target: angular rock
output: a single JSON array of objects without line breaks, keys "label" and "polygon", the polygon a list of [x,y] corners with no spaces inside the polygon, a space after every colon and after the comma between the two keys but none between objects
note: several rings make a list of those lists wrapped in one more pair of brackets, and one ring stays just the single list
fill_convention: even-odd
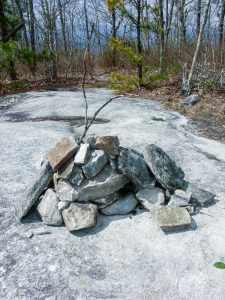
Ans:
[{"label": "angular rock", "polygon": [[200,188],[191,183],[186,182],[184,188],[185,191],[191,193],[192,193],[190,203],[195,204],[196,204],[202,207],[211,205],[215,203],[215,200],[216,194],[210,192]]},{"label": "angular rock", "polygon": [[109,161],[110,165],[113,170],[117,170],[116,160],[110,157],[109,156]]},{"label": "angular rock", "polygon": [[63,179],[68,179],[72,172],[74,167],[74,160],[73,158],[69,160],[58,170],[58,178]]},{"label": "angular rock", "polygon": [[86,164],[87,161],[89,157],[90,153],[90,145],[88,144],[81,144],[79,149],[76,154],[74,159],[74,163],[77,165],[82,165]]},{"label": "angular rock", "polygon": [[93,200],[92,202],[106,206],[110,204],[118,199],[118,195],[117,193],[113,193],[108,196],[98,199]]},{"label": "angular rock", "polygon": [[82,183],[84,179],[84,177],[83,172],[81,168],[77,166],[74,166],[72,173],[68,180],[72,185],[75,185],[80,186]]},{"label": "angular rock", "polygon": [[132,149],[124,148],[121,147],[117,161],[117,167],[120,172],[125,175],[138,186],[144,188],[154,180],[153,176],[151,176],[148,167],[143,158],[140,154]]},{"label": "angular rock", "polygon": [[19,220],[20,219],[26,215],[39,198],[43,191],[47,188],[53,177],[54,172],[48,161],[45,161],[41,167],[40,171],[36,178],[34,180],[29,186],[22,202],[17,204],[16,209]]},{"label": "angular rock", "polygon": [[184,99],[184,101],[182,103],[183,106],[189,106],[189,107],[193,106],[198,103],[201,99],[201,96],[197,94],[192,94],[194,95],[191,95]]},{"label": "angular rock", "polygon": [[157,221],[161,229],[165,231],[171,231],[181,229],[183,229],[190,225],[191,225],[191,218],[188,212],[185,208],[181,207],[174,207],[162,206],[155,211]]},{"label": "angular rock", "polygon": [[133,210],[136,206],[138,202],[134,196],[135,195],[128,195],[128,196],[121,198],[110,205],[102,209],[101,210],[102,213],[106,215],[122,215],[127,214]]},{"label": "angular rock", "polygon": [[57,188],[57,197],[58,197],[60,201],[67,201],[72,202],[76,200],[77,200],[78,196],[78,192],[69,184],[69,182],[62,180],[61,179],[58,183]]},{"label": "angular rock", "polygon": [[72,203],[68,209],[63,210],[62,215],[66,226],[69,231],[74,231],[94,226],[96,224],[97,218],[98,213],[97,206],[93,204],[88,204]]},{"label": "angular rock", "polygon": [[102,150],[108,154],[108,155],[113,156],[118,155],[119,145],[119,140],[117,136],[99,136],[96,138],[96,142],[95,147],[98,149]]},{"label": "angular rock", "polygon": [[78,145],[73,137],[65,137],[60,140],[60,141],[56,143],[54,147],[49,150],[48,149],[47,155],[46,155],[49,162],[54,171],[58,170],[73,154],[75,154],[78,148]]},{"label": "angular rock", "polygon": [[174,194],[171,197],[169,202],[167,206],[180,206],[180,207],[184,206],[188,206],[191,199],[192,193],[183,191],[184,190],[175,190]]},{"label": "angular rock", "polygon": [[70,206],[71,202],[67,201],[59,201],[58,204],[58,208],[59,212],[63,212],[62,211]]},{"label": "angular rock", "polygon": [[159,183],[165,188],[171,191],[178,189],[182,189],[185,183],[184,178],[185,175],[182,169],[176,165],[176,163],[160,148],[153,144],[150,144],[145,147],[144,153],[144,157],[147,164]]},{"label": "angular rock", "polygon": [[139,190],[137,194],[136,193],[136,197],[145,209],[151,210],[153,207],[158,206],[164,204],[165,200],[165,196],[163,191],[159,188],[153,188],[149,187],[151,188],[147,188]]},{"label": "angular rock", "polygon": [[91,152],[91,155],[88,161],[82,168],[85,176],[89,179],[93,178],[94,177],[104,168],[108,161],[108,156],[101,150],[95,150]]},{"label": "angular rock", "polygon": [[45,194],[43,198],[37,207],[37,211],[41,217],[42,221],[47,225],[53,225],[58,226],[56,225],[61,225],[63,221],[62,217],[58,209],[58,203],[59,201],[56,194],[52,189],[48,189]]}]

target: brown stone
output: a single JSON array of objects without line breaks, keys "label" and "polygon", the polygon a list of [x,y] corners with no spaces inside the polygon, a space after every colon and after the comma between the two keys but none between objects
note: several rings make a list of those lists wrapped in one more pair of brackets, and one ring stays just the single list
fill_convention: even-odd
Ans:
[{"label": "brown stone", "polygon": [[47,152],[47,158],[50,164],[54,171],[58,170],[77,150],[78,149],[78,145],[73,137],[65,137],[60,140],[60,141],[56,143],[56,145]]},{"label": "brown stone", "polygon": [[117,136],[100,136],[96,138],[96,142],[95,147],[98,149],[105,151],[108,155],[113,156],[118,155],[119,145],[119,140]]}]

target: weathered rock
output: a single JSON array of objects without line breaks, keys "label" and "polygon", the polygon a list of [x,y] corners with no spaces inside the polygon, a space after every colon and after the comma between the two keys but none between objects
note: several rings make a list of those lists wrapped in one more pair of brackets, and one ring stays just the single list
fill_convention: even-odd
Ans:
[{"label": "weathered rock", "polygon": [[191,218],[188,212],[185,208],[181,207],[174,207],[162,206],[155,211],[157,221],[161,229],[165,231],[171,231],[181,229],[183,229],[190,225],[191,225]]},{"label": "weathered rock", "polygon": [[117,170],[116,160],[110,157],[109,156],[109,161],[110,165],[113,170]]},{"label": "weathered rock", "polygon": [[54,147],[47,151],[47,158],[50,164],[54,171],[58,170],[73,154],[75,154],[78,148],[78,145],[73,137],[65,137],[60,140],[60,141],[56,143]]},{"label": "weathered rock", "polygon": [[67,201],[59,201],[58,204],[58,208],[59,212],[63,212],[62,211],[70,206],[71,202]]},{"label": "weathered rock", "polygon": [[95,150],[91,152],[91,155],[88,161],[82,168],[85,176],[89,179],[90,179],[96,176],[104,167],[107,164],[108,160],[108,156],[101,150]]},{"label": "weathered rock", "polygon": [[158,181],[162,186],[170,191],[172,191],[178,189],[182,189],[185,183],[184,178],[185,175],[183,171],[180,167],[177,167],[176,163],[160,148],[153,144],[150,144],[145,147],[144,153],[144,157],[147,164],[152,172],[155,176]]},{"label": "weathered rock", "polygon": [[196,204],[202,207],[207,206],[214,204],[216,196],[215,194],[200,188],[191,183],[186,182],[184,188],[185,191],[188,192],[192,193],[190,203]]},{"label": "weathered rock", "polygon": [[37,211],[41,217],[42,221],[47,225],[61,225],[63,221],[62,217],[58,209],[58,203],[59,201],[56,194],[52,189],[48,189],[45,194],[43,198],[37,207]]},{"label": "weathered rock", "polygon": [[143,188],[147,185],[152,181],[154,180],[153,176],[151,176],[148,167],[143,158],[138,152],[133,150],[134,149],[122,148],[121,146],[117,162],[117,167],[120,172],[125,175],[138,186]]},{"label": "weathered rock", "polygon": [[74,231],[94,226],[96,224],[97,218],[98,213],[97,206],[93,204],[88,204],[72,203],[69,208],[65,209],[62,213],[63,218],[66,226],[69,231]]},{"label": "weathered rock", "polygon": [[175,190],[174,194],[172,195],[168,204],[168,206],[180,206],[180,207],[189,205],[189,203],[191,199],[192,193],[183,191],[184,190]]},{"label": "weathered rock", "polygon": [[72,172],[74,167],[74,159],[72,158],[68,160],[58,171],[58,178],[63,179],[68,179]]},{"label": "weathered rock", "polygon": [[92,134],[90,135],[84,139],[84,142],[90,145],[91,149],[94,149],[92,150],[96,149],[96,135]]},{"label": "weathered rock", "polygon": [[135,197],[132,194],[125,197],[121,198],[110,205],[102,209],[101,210],[102,213],[106,215],[122,215],[127,214],[133,210],[136,206],[138,202],[137,201]]},{"label": "weathered rock", "polygon": [[143,207],[149,210],[151,210],[153,207],[164,204],[165,200],[165,196],[163,192],[160,188],[153,188],[149,187],[151,188],[147,188],[139,190],[137,194],[136,193],[136,197]]},{"label": "weathered rock", "polygon": [[193,106],[196,104],[201,100],[201,96],[197,94],[192,94],[194,95],[191,95],[184,99],[184,101],[182,103],[183,106],[190,106],[188,107]]},{"label": "weathered rock", "polygon": [[88,144],[81,144],[79,149],[76,154],[74,159],[74,163],[77,165],[82,165],[86,164],[87,161],[89,157],[90,153],[90,145]]},{"label": "weathered rock", "polygon": [[99,136],[96,138],[96,142],[95,147],[98,149],[102,150],[108,154],[108,155],[113,156],[118,155],[119,145],[119,140],[117,136]]},{"label": "weathered rock", "polygon": [[53,177],[54,172],[48,161],[46,161],[41,167],[39,174],[37,176],[34,180],[29,186],[25,195],[22,202],[16,204],[16,209],[18,218],[20,219],[26,215],[29,211],[31,208],[39,198],[43,191],[47,188]]},{"label": "weathered rock", "polygon": [[113,193],[108,196],[98,199],[93,200],[92,202],[106,206],[110,204],[118,199],[118,195],[115,191],[115,193]]},{"label": "weathered rock", "polygon": [[72,173],[68,180],[72,185],[75,185],[80,186],[82,183],[84,179],[83,171],[82,171],[81,167],[75,166],[74,167]]},{"label": "weathered rock", "polygon": [[77,200],[78,196],[78,192],[69,184],[69,182],[62,180],[61,179],[58,183],[57,188],[57,196],[60,200],[61,201],[66,201],[73,202],[73,201]]}]

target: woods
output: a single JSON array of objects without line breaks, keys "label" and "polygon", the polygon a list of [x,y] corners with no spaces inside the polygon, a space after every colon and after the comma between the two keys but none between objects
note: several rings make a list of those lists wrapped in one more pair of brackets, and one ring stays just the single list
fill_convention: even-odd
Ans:
[{"label": "woods", "polygon": [[110,73],[112,86],[120,89],[131,90],[139,86],[150,88],[154,87],[155,82],[162,81],[174,75],[179,77],[181,94],[189,95],[194,88],[211,87],[215,89],[223,88],[225,81],[225,45],[224,38],[225,0],[197,0],[193,1],[181,0],[57,0],[0,0],[0,79],[3,84],[11,80],[32,78],[34,81],[38,78],[48,78],[53,80],[59,77],[74,78],[84,73],[83,54],[87,48],[87,73],[93,81],[101,73]]}]

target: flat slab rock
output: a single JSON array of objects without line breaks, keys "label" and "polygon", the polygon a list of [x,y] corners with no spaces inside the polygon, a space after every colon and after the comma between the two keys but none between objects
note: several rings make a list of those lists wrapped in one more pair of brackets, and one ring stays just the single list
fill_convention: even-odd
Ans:
[{"label": "flat slab rock", "polygon": [[87,161],[89,157],[90,153],[90,151],[91,149],[89,144],[85,143],[86,144],[81,144],[76,154],[74,159],[74,163],[77,165],[82,165],[86,164]]},{"label": "flat slab rock", "polygon": [[102,213],[106,215],[122,215],[130,213],[136,206],[138,202],[134,196],[135,195],[128,195],[128,196],[121,198],[114,202],[110,205],[102,209],[101,210]]},{"label": "flat slab rock", "polygon": [[78,145],[77,143],[73,137],[64,137],[58,142],[57,142],[53,148],[49,149],[46,156],[50,164],[54,171],[58,170],[77,150],[78,149]]},{"label": "flat slab rock", "polygon": [[153,207],[164,204],[165,200],[165,196],[163,191],[160,188],[156,187],[148,187],[150,188],[140,189],[136,195],[136,197],[145,209],[151,210]]},{"label": "flat slab rock", "polygon": [[70,231],[75,231],[91,227],[95,225],[97,221],[97,217],[98,213],[97,206],[93,204],[88,204],[72,203],[68,209],[63,210],[62,215],[66,226],[69,232]]}]

